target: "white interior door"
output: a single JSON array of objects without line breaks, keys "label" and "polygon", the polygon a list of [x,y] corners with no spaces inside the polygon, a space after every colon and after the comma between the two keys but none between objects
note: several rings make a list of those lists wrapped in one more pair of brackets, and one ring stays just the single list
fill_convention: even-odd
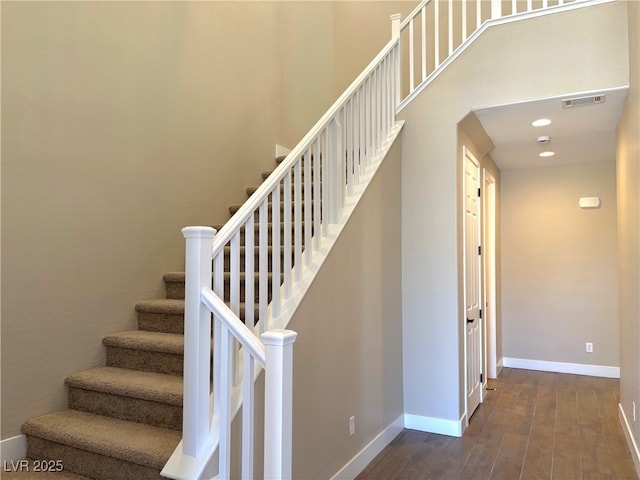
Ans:
[{"label": "white interior door", "polygon": [[482,385],[481,381],[482,365],[482,333],[480,313],[481,305],[481,276],[480,207],[480,170],[478,162],[465,147],[464,152],[464,236],[465,316],[464,320],[466,333],[465,337],[466,363],[466,416],[468,420],[479,405],[481,398]]}]

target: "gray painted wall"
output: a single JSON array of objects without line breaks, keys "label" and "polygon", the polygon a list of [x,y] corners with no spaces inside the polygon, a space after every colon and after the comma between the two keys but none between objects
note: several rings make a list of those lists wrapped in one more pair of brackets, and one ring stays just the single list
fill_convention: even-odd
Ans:
[{"label": "gray painted wall", "polygon": [[[474,108],[626,85],[628,81],[627,4],[617,2],[563,14],[553,15],[491,29],[463,54],[461,59],[449,68],[399,115],[407,120],[403,141],[403,299],[404,397],[406,413],[456,422],[461,418],[464,404],[460,297],[461,289],[459,240],[461,231],[457,223],[460,193],[459,159],[457,155],[456,124]],[[566,58],[572,58],[571,68],[567,68]]]},{"label": "gray painted wall", "polygon": [[[640,453],[637,449],[640,444],[640,2],[628,1],[629,17],[630,87],[624,112],[618,129],[617,174],[618,208],[618,258],[620,301],[619,307],[620,317],[620,349],[621,389],[620,402],[636,443],[635,458],[637,471],[640,476]],[[636,422],[633,421],[632,411],[634,401],[636,406]]]},{"label": "gray painted wall", "polygon": [[[616,212],[615,161],[593,165],[502,171],[502,309],[504,357],[606,366],[619,366],[617,263],[616,250]],[[601,207],[597,209],[581,209],[578,205],[579,197],[600,196]],[[585,342],[593,342],[594,353],[585,353]]]}]

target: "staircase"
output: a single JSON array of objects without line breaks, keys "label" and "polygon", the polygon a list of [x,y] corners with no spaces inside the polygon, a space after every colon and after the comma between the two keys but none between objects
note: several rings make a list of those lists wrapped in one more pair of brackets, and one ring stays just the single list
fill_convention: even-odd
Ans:
[{"label": "staircase", "polygon": [[[166,293],[164,299],[142,301],[135,306],[138,316],[138,330],[113,333],[101,340],[106,348],[106,366],[90,369],[72,374],[64,380],[68,388],[68,409],[27,420],[22,427],[28,443],[27,458],[37,461],[22,472],[3,473],[3,478],[43,478],[68,479],[141,480],[162,478],[160,472],[182,438],[183,396],[184,314],[185,275],[182,271],[163,275]],[[34,473],[34,467],[40,465],[37,460],[61,460],[65,473]],[[238,210],[238,204],[229,208],[231,214]],[[247,188],[247,194],[251,195],[257,187]],[[241,301],[245,299],[244,289],[241,290]],[[259,313],[255,310],[254,318],[257,322]],[[264,172],[263,179],[267,178],[270,172]],[[244,320],[244,307],[240,315]]]}]

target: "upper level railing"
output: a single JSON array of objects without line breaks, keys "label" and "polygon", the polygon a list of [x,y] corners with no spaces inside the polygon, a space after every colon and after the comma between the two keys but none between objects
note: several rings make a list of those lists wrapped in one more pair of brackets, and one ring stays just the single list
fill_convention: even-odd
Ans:
[{"label": "upper level railing", "polygon": [[417,95],[448,65],[485,29],[489,26],[519,18],[552,13],[559,8],[579,7],[581,3],[597,3],[590,0],[431,0],[423,0],[417,6],[402,22],[400,28],[402,55],[401,78],[401,100],[398,106],[399,111]]}]

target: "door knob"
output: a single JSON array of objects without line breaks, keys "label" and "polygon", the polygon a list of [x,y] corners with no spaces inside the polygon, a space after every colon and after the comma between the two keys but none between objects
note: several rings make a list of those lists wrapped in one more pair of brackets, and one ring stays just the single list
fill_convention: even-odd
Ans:
[{"label": "door knob", "polygon": [[467,318],[467,323],[473,323],[474,321],[474,319],[471,319]]}]

